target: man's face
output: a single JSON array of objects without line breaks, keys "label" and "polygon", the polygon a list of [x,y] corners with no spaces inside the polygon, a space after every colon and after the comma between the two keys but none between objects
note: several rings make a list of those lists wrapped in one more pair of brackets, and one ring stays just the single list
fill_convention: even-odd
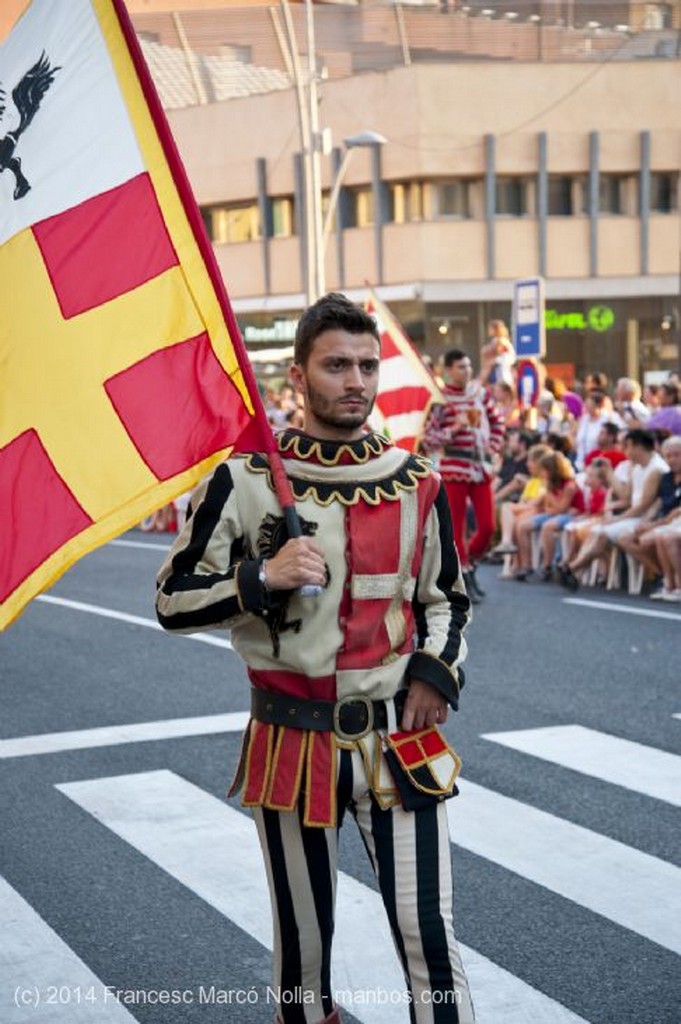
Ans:
[{"label": "man's face", "polygon": [[472,365],[469,357],[465,357],[454,362],[449,366],[445,368],[445,376],[448,383],[455,388],[465,388],[471,380],[472,374]]},{"label": "man's face", "polygon": [[291,376],[298,390],[303,394],[305,401],[305,431],[316,437],[333,440],[355,440],[362,436],[362,429],[373,407],[377,392],[380,357],[380,343],[369,333],[351,334],[339,328],[326,331],[315,339],[305,367],[295,363],[291,370]]},{"label": "man's face", "polygon": [[645,450],[627,438],[624,446],[624,450],[627,457],[632,464],[637,465],[641,464],[644,456],[645,456]]},{"label": "man's face", "polygon": [[615,442],[615,438],[613,438],[609,431],[602,427],[599,431],[597,439],[597,447],[601,450],[608,450],[614,446]]}]

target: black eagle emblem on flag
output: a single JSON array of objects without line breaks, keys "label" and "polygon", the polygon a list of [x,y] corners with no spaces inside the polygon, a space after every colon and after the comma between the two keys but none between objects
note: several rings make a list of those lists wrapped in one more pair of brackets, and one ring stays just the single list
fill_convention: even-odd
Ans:
[{"label": "black eagle emblem on flag", "polygon": [[[31,123],[40,106],[42,99],[54,80],[54,76],[61,67],[51,67],[48,59],[43,51],[40,58],[26,73],[12,91],[12,100],[19,114],[19,125],[0,139],[0,173],[6,170],[13,172],[16,182],[13,196],[16,201],[26,195],[31,187],[21,168],[21,161],[15,154],[21,136]],[[6,94],[0,83],[0,120],[4,117]]]}]

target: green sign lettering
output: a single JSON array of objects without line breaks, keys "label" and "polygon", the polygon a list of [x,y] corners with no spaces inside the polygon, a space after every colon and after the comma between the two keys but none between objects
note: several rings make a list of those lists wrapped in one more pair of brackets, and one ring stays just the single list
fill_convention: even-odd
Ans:
[{"label": "green sign lettering", "polygon": [[561,313],[554,309],[546,308],[545,313],[545,326],[547,330],[561,331],[565,330],[580,331],[591,330],[598,333],[605,333],[615,325],[615,314],[613,308],[602,305],[590,307],[585,316],[582,312],[573,311]]}]

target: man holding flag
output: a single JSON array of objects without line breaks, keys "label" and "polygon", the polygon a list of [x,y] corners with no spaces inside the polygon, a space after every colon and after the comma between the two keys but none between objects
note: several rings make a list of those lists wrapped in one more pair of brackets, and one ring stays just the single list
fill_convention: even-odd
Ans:
[{"label": "man holding flag", "polygon": [[[394,446],[364,428],[377,392],[380,348],[375,321],[339,294],[324,296],[302,316],[297,329],[292,377],[305,402],[305,429],[281,432],[277,442],[295,496],[305,537],[290,539],[276,500],[267,461],[257,454],[224,462],[194,495],[190,518],[158,575],[157,611],[163,627],[181,632],[230,627],[233,646],[247,663],[251,682],[251,717],[233,790],[243,790],[242,803],[253,808],[270,883],[275,935],[275,991],[280,992],[279,1020],[285,1024],[339,1022],[329,974],[334,918],[338,829],[346,811],[355,818],[374,867],[404,971],[412,1020],[418,1024],[468,1024],[475,1019],[453,929],[450,852],[445,798],[454,794],[458,760],[437,727],[458,704],[469,609],[453,542],[446,493],[426,460]],[[316,587],[316,596],[302,596],[300,586]]]}]

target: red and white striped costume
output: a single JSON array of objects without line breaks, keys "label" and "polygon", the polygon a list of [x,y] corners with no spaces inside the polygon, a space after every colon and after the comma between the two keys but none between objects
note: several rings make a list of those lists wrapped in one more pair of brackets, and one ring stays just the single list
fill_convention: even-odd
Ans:
[{"label": "red and white striped costume", "polygon": [[[490,480],[492,476],[491,465],[491,456],[501,450],[504,439],[504,418],[488,391],[474,384],[465,390],[447,385],[443,390],[446,400],[446,404],[433,406],[427,424],[424,439],[428,451],[443,450],[440,460],[439,470],[443,480],[476,483]],[[456,422],[458,415],[464,415],[469,421],[464,427]]]}]

